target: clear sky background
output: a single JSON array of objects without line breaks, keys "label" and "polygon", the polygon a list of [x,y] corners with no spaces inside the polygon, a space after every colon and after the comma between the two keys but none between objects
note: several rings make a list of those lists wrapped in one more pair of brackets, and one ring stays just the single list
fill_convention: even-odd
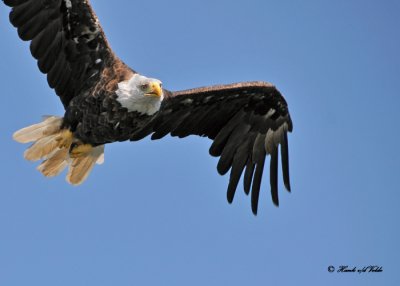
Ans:
[{"label": "clear sky background", "polygon": [[[75,285],[338,285],[399,285],[399,202],[400,138],[399,134],[400,80],[400,1],[335,1],[197,0],[107,1],[91,0],[114,50],[125,62],[142,74],[161,79],[167,89],[176,90],[213,84],[253,80],[273,81],[287,99],[294,124],[294,131],[289,137],[292,193],[285,192],[280,178],[280,208],[273,207],[270,197],[266,168],[258,216],[252,216],[249,197],[239,190],[232,205],[225,202],[228,176],[220,177],[216,170],[217,159],[208,156],[209,140],[195,137],[180,139],[168,137],[158,141],[145,140],[134,143],[119,143],[106,146],[106,164],[96,167],[84,186],[72,187],[65,182],[64,175],[48,180],[35,170],[36,164],[24,160],[22,156],[26,146],[12,141],[12,133],[19,128],[38,122],[45,114],[63,115],[62,106],[28,52],[28,45],[18,39],[16,31],[8,22],[9,9],[0,2],[0,74],[1,94],[0,131],[1,156],[0,225],[0,285]],[[370,266],[383,266],[383,273],[328,273],[329,265]]]}]

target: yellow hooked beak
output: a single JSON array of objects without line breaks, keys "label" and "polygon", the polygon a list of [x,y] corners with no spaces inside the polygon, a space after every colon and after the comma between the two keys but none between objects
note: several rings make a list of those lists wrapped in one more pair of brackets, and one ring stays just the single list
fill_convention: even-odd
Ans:
[{"label": "yellow hooked beak", "polygon": [[162,88],[160,83],[156,82],[153,82],[149,84],[147,92],[145,94],[146,96],[150,96],[161,97],[163,93]]}]

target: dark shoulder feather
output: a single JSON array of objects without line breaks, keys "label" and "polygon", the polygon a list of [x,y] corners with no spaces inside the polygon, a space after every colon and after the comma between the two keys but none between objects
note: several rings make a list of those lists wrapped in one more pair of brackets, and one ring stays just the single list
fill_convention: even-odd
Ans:
[{"label": "dark shoulder feather", "polygon": [[97,18],[88,0],[4,0],[5,4],[13,8],[10,13],[10,21],[18,30],[19,37],[26,41],[31,41],[30,48],[32,55],[38,62],[38,66],[41,72],[47,74],[47,79],[50,87],[55,90],[66,108],[74,96],[90,91],[98,82],[105,67],[113,65],[118,60],[114,55],[109,45]]},{"label": "dark shoulder feather", "polygon": [[278,149],[280,145],[282,161],[283,177],[285,188],[290,191],[289,174],[289,167],[287,133],[292,131],[292,123],[286,101],[277,89],[271,84],[263,82],[246,82],[234,84],[214,86],[167,93],[159,112],[151,123],[138,133],[133,136],[131,140],[137,140],[152,133],[152,139],[158,139],[168,134],[182,138],[191,135],[205,136],[213,140],[210,150],[210,155],[220,157],[217,168],[218,172],[223,175],[231,170],[227,196],[228,201],[232,202],[241,176],[244,170],[244,189],[247,195],[251,191],[251,199],[253,214],[257,213],[259,193],[266,156],[271,155],[270,176],[271,193],[274,204],[278,205]]}]

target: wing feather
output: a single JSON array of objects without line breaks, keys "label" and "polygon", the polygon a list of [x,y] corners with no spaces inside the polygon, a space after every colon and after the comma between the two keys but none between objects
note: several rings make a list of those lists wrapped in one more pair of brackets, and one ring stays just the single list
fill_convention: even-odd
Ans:
[{"label": "wing feather", "polygon": [[260,192],[262,177],[266,157],[264,155],[256,165],[256,167],[252,184],[251,199],[251,203],[252,211],[254,215],[257,215],[258,209],[259,194]]},{"label": "wing feather", "polygon": [[273,203],[277,206],[279,206],[278,189],[278,149],[277,147],[271,152],[270,169],[270,177],[271,195]]},{"label": "wing feather", "polygon": [[167,120],[162,121],[158,121],[155,127],[158,130],[152,135],[152,139],[160,139],[165,136],[172,131],[173,131],[174,127],[180,124],[185,118],[189,113],[189,110],[187,110],[183,109],[171,115],[171,117]]},{"label": "wing feather", "polygon": [[284,184],[287,190],[290,191],[291,189],[290,185],[289,170],[289,160],[288,143],[287,134],[285,131],[283,134],[283,140],[281,144],[281,148],[282,168],[282,172]]},{"label": "wing feather", "polygon": [[27,1],[28,0],[4,0],[4,3],[9,6],[16,6],[21,4]]},{"label": "wing feather", "polygon": [[60,78],[62,74],[65,69],[65,66],[67,62],[65,58],[65,55],[61,53],[62,54],[59,54],[57,59],[56,59],[54,64],[49,72],[47,77],[48,79],[48,83],[51,88],[55,88],[59,83],[60,82]]},{"label": "wing feather", "polygon": [[234,130],[229,138],[227,143],[223,149],[220,159],[217,166],[217,171],[218,169],[219,174],[223,175],[227,173],[231,167],[235,152],[244,140],[245,140],[248,133],[250,129],[250,126],[246,124],[241,124],[239,127]]},{"label": "wing feather", "polygon": [[22,40],[31,41],[30,47],[31,53],[38,62],[39,70],[47,75],[49,86],[55,90],[66,108],[69,104],[70,100],[77,95],[90,92],[99,83],[102,72],[106,66],[119,61],[110,48],[97,18],[88,0],[4,0],[5,4],[12,7],[9,18],[11,23],[18,29],[19,36]]},{"label": "wing feather", "polygon": [[208,115],[209,117],[209,112],[203,112],[203,108],[195,107],[191,113],[191,116],[185,116],[185,120],[181,120],[179,124],[173,128],[173,129],[171,133],[172,136],[176,136],[180,138],[183,138],[187,136],[191,135],[192,130],[194,129],[197,124],[201,124],[202,120],[204,120]]},{"label": "wing feather", "polygon": [[42,57],[38,59],[38,64],[39,70],[43,73],[47,74],[51,69],[54,64],[57,55],[60,53],[62,46],[63,33],[61,32],[57,32],[57,33],[47,49],[45,53]]},{"label": "wing feather", "polygon": [[9,18],[10,22],[15,26],[19,26],[18,27],[23,25],[31,19],[39,12],[42,5],[41,1],[33,0],[29,0],[19,4],[10,12]]},{"label": "wing feather", "polygon": [[246,168],[243,181],[243,185],[245,194],[248,195],[250,192],[251,185],[253,177],[255,166],[251,158],[251,156],[250,155],[247,161]]},{"label": "wing feather", "polygon": [[231,170],[227,192],[227,202],[232,202],[240,179],[244,171],[243,187],[246,194],[251,193],[251,202],[253,213],[257,214],[262,177],[266,156],[271,154],[270,169],[270,181],[272,201],[278,206],[278,146],[281,146],[283,176],[285,188],[290,189],[287,132],[292,131],[292,125],[286,102],[277,89],[270,84],[262,82],[251,82],[220,86],[209,87],[169,93],[163,102],[160,110],[154,119],[140,131],[131,138],[136,141],[152,133],[152,139],[160,139],[169,133],[173,136],[184,137],[190,135],[206,136],[213,140],[209,153],[220,158],[216,168],[222,176]]},{"label": "wing feather", "polygon": [[[49,13],[53,13],[57,10],[55,9],[50,11],[46,10],[36,11],[32,18],[28,19],[27,21],[22,24],[18,30],[19,37],[23,40],[26,41],[31,40],[39,34],[43,29],[46,25],[46,21],[43,21],[44,18],[49,17]],[[38,3],[40,2],[39,0]]]},{"label": "wing feather", "polygon": [[233,202],[234,197],[239,181],[247,162],[249,154],[248,150],[250,145],[252,141],[252,139],[250,136],[245,139],[245,142],[240,145],[237,150],[233,160],[232,166],[232,170],[230,174],[230,178],[227,193],[227,199],[229,203]]},{"label": "wing feather", "polygon": [[219,131],[212,144],[209,151],[210,155],[215,156],[221,156],[222,153],[226,144],[227,143],[230,136],[233,131],[238,125],[243,118],[242,119],[243,114],[241,113],[237,113],[231,120],[230,119],[226,125]]},{"label": "wing feather", "polygon": [[30,45],[30,50],[32,55],[35,59],[39,59],[43,57],[47,52],[54,40],[59,30],[61,30],[61,23],[60,19],[56,18],[48,23],[48,25],[44,27],[42,31],[34,37]]}]

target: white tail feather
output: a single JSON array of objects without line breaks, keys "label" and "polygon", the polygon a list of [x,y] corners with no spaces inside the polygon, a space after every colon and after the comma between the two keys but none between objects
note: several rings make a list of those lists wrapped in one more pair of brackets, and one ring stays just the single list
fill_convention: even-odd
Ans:
[{"label": "white tail feather", "polygon": [[46,135],[51,135],[59,131],[62,123],[62,117],[50,116],[40,123],[29,126],[21,129],[17,131],[13,134],[13,139],[21,143],[27,143],[36,141],[40,139]]},{"label": "white tail feather", "polygon": [[103,164],[105,160],[104,153],[104,144],[103,146],[103,152],[99,157],[96,162],[96,164],[101,165]]},{"label": "white tail feather", "polygon": [[55,134],[45,137],[44,137],[35,142],[35,143],[24,152],[24,157],[26,160],[33,161],[37,161],[41,159],[43,159],[50,156],[59,146],[59,141],[57,141],[58,135],[59,134]]},{"label": "white tail feather", "polygon": [[45,118],[41,123],[35,124],[22,129],[14,133],[13,138],[20,143],[24,143],[35,142],[24,153],[24,158],[31,161],[44,160],[37,168],[45,177],[53,177],[59,175],[69,164],[69,170],[66,178],[68,182],[74,185],[79,185],[87,178],[95,164],[102,164],[104,161],[104,145],[98,146],[93,148],[89,151],[73,159],[70,158],[70,147],[73,142],[79,143],[79,140],[73,138],[72,133],[66,129],[61,129],[63,119],[61,117],[51,116]]},{"label": "white tail feather", "polygon": [[66,178],[67,182],[73,185],[79,185],[84,182],[90,173],[97,161],[101,161],[104,153],[104,145],[94,147],[92,151],[88,153],[83,157],[74,158],[69,166],[69,170]]},{"label": "white tail feather", "polygon": [[61,149],[59,149],[48,159],[42,162],[37,168],[41,173],[47,177],[53,177],[59,175],[68,165],[69,154],[69,150],[65,148]]}]

